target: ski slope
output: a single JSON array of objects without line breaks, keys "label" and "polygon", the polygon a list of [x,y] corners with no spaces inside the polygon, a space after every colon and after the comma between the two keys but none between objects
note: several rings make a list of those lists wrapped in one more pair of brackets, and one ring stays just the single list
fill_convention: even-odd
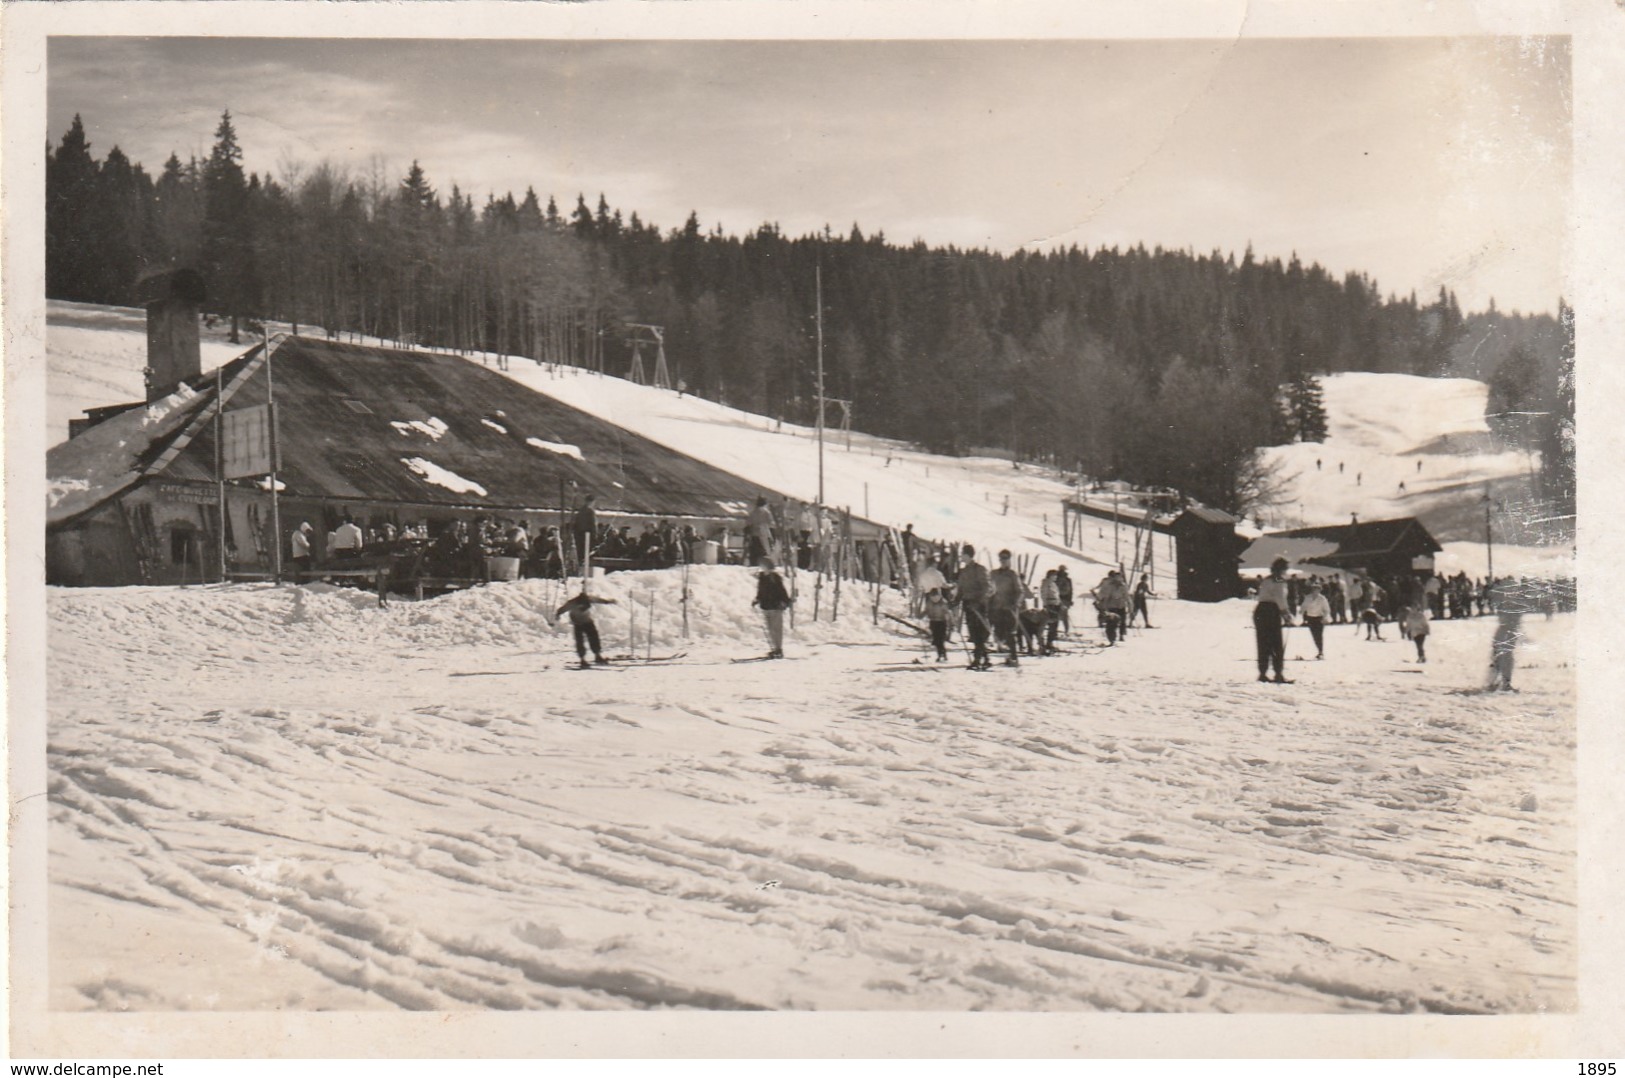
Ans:
[{"label": "ski slope", "polygon": [[[1484,576],[1488,566],[1478,508],[1486,485],[1517,481],[1535,467],[1534,459],[1498,448],[1483,418],[1487,388],[1479,381],[1346,372],[1324,380],[1329,440],[1266,449],[1289,481],[1279,506],[1265,512],[1264,526],[1277,528],[1416,515],[1431,523],[1472,520],[1471,528],[1441,528],[1440,571]],[[824,501],[900,529],[911,524],[922,537],[974,543],[984,554],[1003,548],[1038,559],[1046,567],[1067,563],[1074,578],[1092,585],[1111,565],[1133,560],[1134,531],[1093,521],[1070,550],[1063,544],[1062,501],[1076,492],[1056,471],[999,459],[942,457],[855,431],[850,438],[826,431]],[[516,381],[675,449],[802,501],[818,494],[818,455],[814,431],[694,397],[568,367],[550,367],[516,357],[504,373]],[[66,438],[66,418],[87,406],[141,398],[145,345],[143,311],[50,301],[48,334],[50,411],[54,441]],[[1497,575],[1573,576],[1573,547],[1512,546],[1498,540],[1492,554]],[[230,346],[221,326],[205,331],[205,371],[252,345]],[[1166,536],[1156,544],[1156,572],[1166,582],[1173,567],[1172,544]],[[499,371],[495,357],[476,355],[469,359]]]},{"label": "ski slope", "polygon": [[[1572,1012],[1578,1005],[1574,616],[1525,619],[1516,696],[1480,693],[1492,622],[1437,622],[1423,666],[1408,643],[1331,629],[1325,662],[1314,661],[1303,629],[1288,630],[1289,686],[1256,683],[1247,603],[1153,602],[1151,628],[1108,650],[1080,604],[1065,654],[981,674],[929,660],[896,593],[795,578],[799,599],[784,662],[731,662],[766,650],[746,568],[698,567],[604,578],[599,620],[608,653],[676,658],[574,671],[569,632],[549,617],[566,593],[556,581],[511,582],[380,609],[370,595],[318,585],[46,590],[44,716],[48,755],[48,1006],[59,1011],[600,1010],[666,1008],[815,1010],[1418,1013]],[[1057,559],[1060,480],[1000,460],[946,460],[857,435],[827,454],[828,498],[890,523]],[[637,431],[801,498],[812,494],[817,464],[807,433],[662,390],[515,361],[511,374]],[[127,400],[139,396],[140,326],[137,312],[82,355],[83,336],[51,330],[52,394],[94,374]],[[1086,589],[1115,553],[1108,525],[1070,556]],[[1332,436],[1368,431],[1373,456],[1413,442],[1356,417]]]},{"label": "ski slope", "polygon": [[982,674],[938,664],[849,585],[839,619],[813,621],[805,583],[786,662],[732,664],[764,648],[745,568],[695,568],[689,639],[681,635],[679,571],[613,574],[600,624],[610,653],[686,654],[669,664],[572,671],[568,631],[546,621],[562,594],[556,582],[517,582],[380,610],[368,594],[324,587],[52,590],[49,605],[50,1006],[65,1010],[703,1008],[1388,1013],[1562,1012],[1576,1006],[1572,617],[1530,621],[1516,697],[1471,694],[1489,650],[1489,619],[1439,625],[1426,667],[1410,663],[1411,646],[1335,630],[1326,662],[1306,661],[1304,630],[1290,630],[1291,686],[1253,681],[1246,604],[1155,604],[1155,628],[1109,650],[1081,626],[1064,654]]}]

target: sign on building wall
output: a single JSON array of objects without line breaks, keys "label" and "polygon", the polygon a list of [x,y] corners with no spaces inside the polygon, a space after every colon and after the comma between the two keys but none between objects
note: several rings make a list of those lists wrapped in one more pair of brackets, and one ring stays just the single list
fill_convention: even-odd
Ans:
[{"label": "sign on building wall", "polygon": [[222,444],[223,478],[234,478],[263,475],[275,470],[276,463],[272,458],[271,433],[271,404],[225,411],[222,416]]}]

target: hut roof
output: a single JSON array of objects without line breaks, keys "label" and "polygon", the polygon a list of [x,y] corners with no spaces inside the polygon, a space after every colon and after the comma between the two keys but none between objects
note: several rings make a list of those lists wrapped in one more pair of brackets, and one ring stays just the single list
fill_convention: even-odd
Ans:
[{"label": "hut roof", "polygon": [[66,442],[52,447],[47,451],[47,526],[58,525],[95,507],[142,479],[161,454],[214,399],[214,392],[200,393],[183,384],[171,395],[146,405],[134,404]]},{"label": "hut roof", "polygon": [[1224,511],[1203,506],[1191,505],[1186,507],[1181,516],[1188,515],[1204,523],[1220,525],[1239,523],[1239,518]]},{"label": "hut roof", "polygon": [[1336,544],[1335,556],[1340,559],[1379,556],[1398,553],[1438,553],[1443,549],[1416,517],[1394,519],[1325,526],[1309,527],[1270,533],[1275,538],[1310,538],[1323,539]]},{"label": "hut roof", "polygon": [[[595,494],[600,511],[643,515],[723,518],[743,515],[756,497],[770,491],[527,388],[498,373],[457,356],[289,337],[277,344],[271,356],[281,465],[277,476],[284,494],[427,506],[524,510],[573,505],[582,494]],[[168,447],[148,446],[140,473],[184,481],[214,480],[214,436],[211,409],[182,434],[171,428]],[[266,366],[255,350],[226,366],[227,410],[262,404],[267,398]],[[93,434],[104,449],[131,417],[117,416],[62,446],[82,466]],[[78,497],[76,513],[117,492],[116,488],[91,501]],[[200,399],[213,401],[213,378],[201,383]],[[70,478],[66,454],[60,470],[53,455],[51,474]]]}]

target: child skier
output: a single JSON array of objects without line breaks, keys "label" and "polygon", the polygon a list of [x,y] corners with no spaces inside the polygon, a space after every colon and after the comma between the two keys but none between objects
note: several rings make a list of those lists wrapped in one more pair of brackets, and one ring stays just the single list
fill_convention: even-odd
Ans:
[{"label": "child skier", "polygon": [[608,663],[602,654],[599,634],[592,616],[592,605],[614,603],[614,599],[591,595],[585,580],[581,592],[560,606],[555,613],[555,619],[568,613],[572,625],[575,646],[582,669],[589,667],[586,655],[589,644],[598,664]]},{"label": "child skier", "polygon": [[772,557],[762,556],[759,562],[761,571],[758,576],[758,587],[757,596],[751,603],[763,611],[770,644],[770,651],[766,659],[783,659],[783,637],[784,611],[793,604],[782,578],[777,572]]},{"label": "child skier", "polygon": [[936,651],[936,661],[945,662],[948,658],[946,643],[950,612],[950,606],[941,588],[934,588],[926,593],[924,604],[924,612],[929,624],[932,643]]}]

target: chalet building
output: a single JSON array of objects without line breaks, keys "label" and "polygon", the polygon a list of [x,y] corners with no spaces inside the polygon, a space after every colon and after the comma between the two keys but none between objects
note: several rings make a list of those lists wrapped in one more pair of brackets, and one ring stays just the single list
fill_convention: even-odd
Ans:
[{"label": "chalet building", "polygon": [[[591,493],[601,522],[634,524],[663,518],[712,539],[727,529],[736,534],[758,495],[777,505],[782,496],[592,416],[458,356],[286,337],[255,348],[206,376],[200,374],[196,330],[197,282],[182,280],[154,302],[159,309],[182,308],[173,325],[158,323],[149,304],[148,402],[92,411],[74,438],[48,451],[47,581],[65,586],[194,583],[269,573],[277,543],[286,559],[290,533],[304,520],[323,538],[348,516],[364,528],[427,523],[430,533],[482,515],[540,526],[557,525]],[[274,524],[268,451],[275,449],[278,521]],[[274,400],[274,419],[261,407]]]},{"label": "chalet building", "polygon": [[1442,547],[1417,518],[1407,517],[1374,521],[1352,521],[1347,524],[1309,527],[1271,533],[1257,539],[1242,558],[1245,565],[1267,564],[1277,555],[1309,568],[1320,566],[1382,580],[1407,578],[1413,574],[1431,570]]}]

